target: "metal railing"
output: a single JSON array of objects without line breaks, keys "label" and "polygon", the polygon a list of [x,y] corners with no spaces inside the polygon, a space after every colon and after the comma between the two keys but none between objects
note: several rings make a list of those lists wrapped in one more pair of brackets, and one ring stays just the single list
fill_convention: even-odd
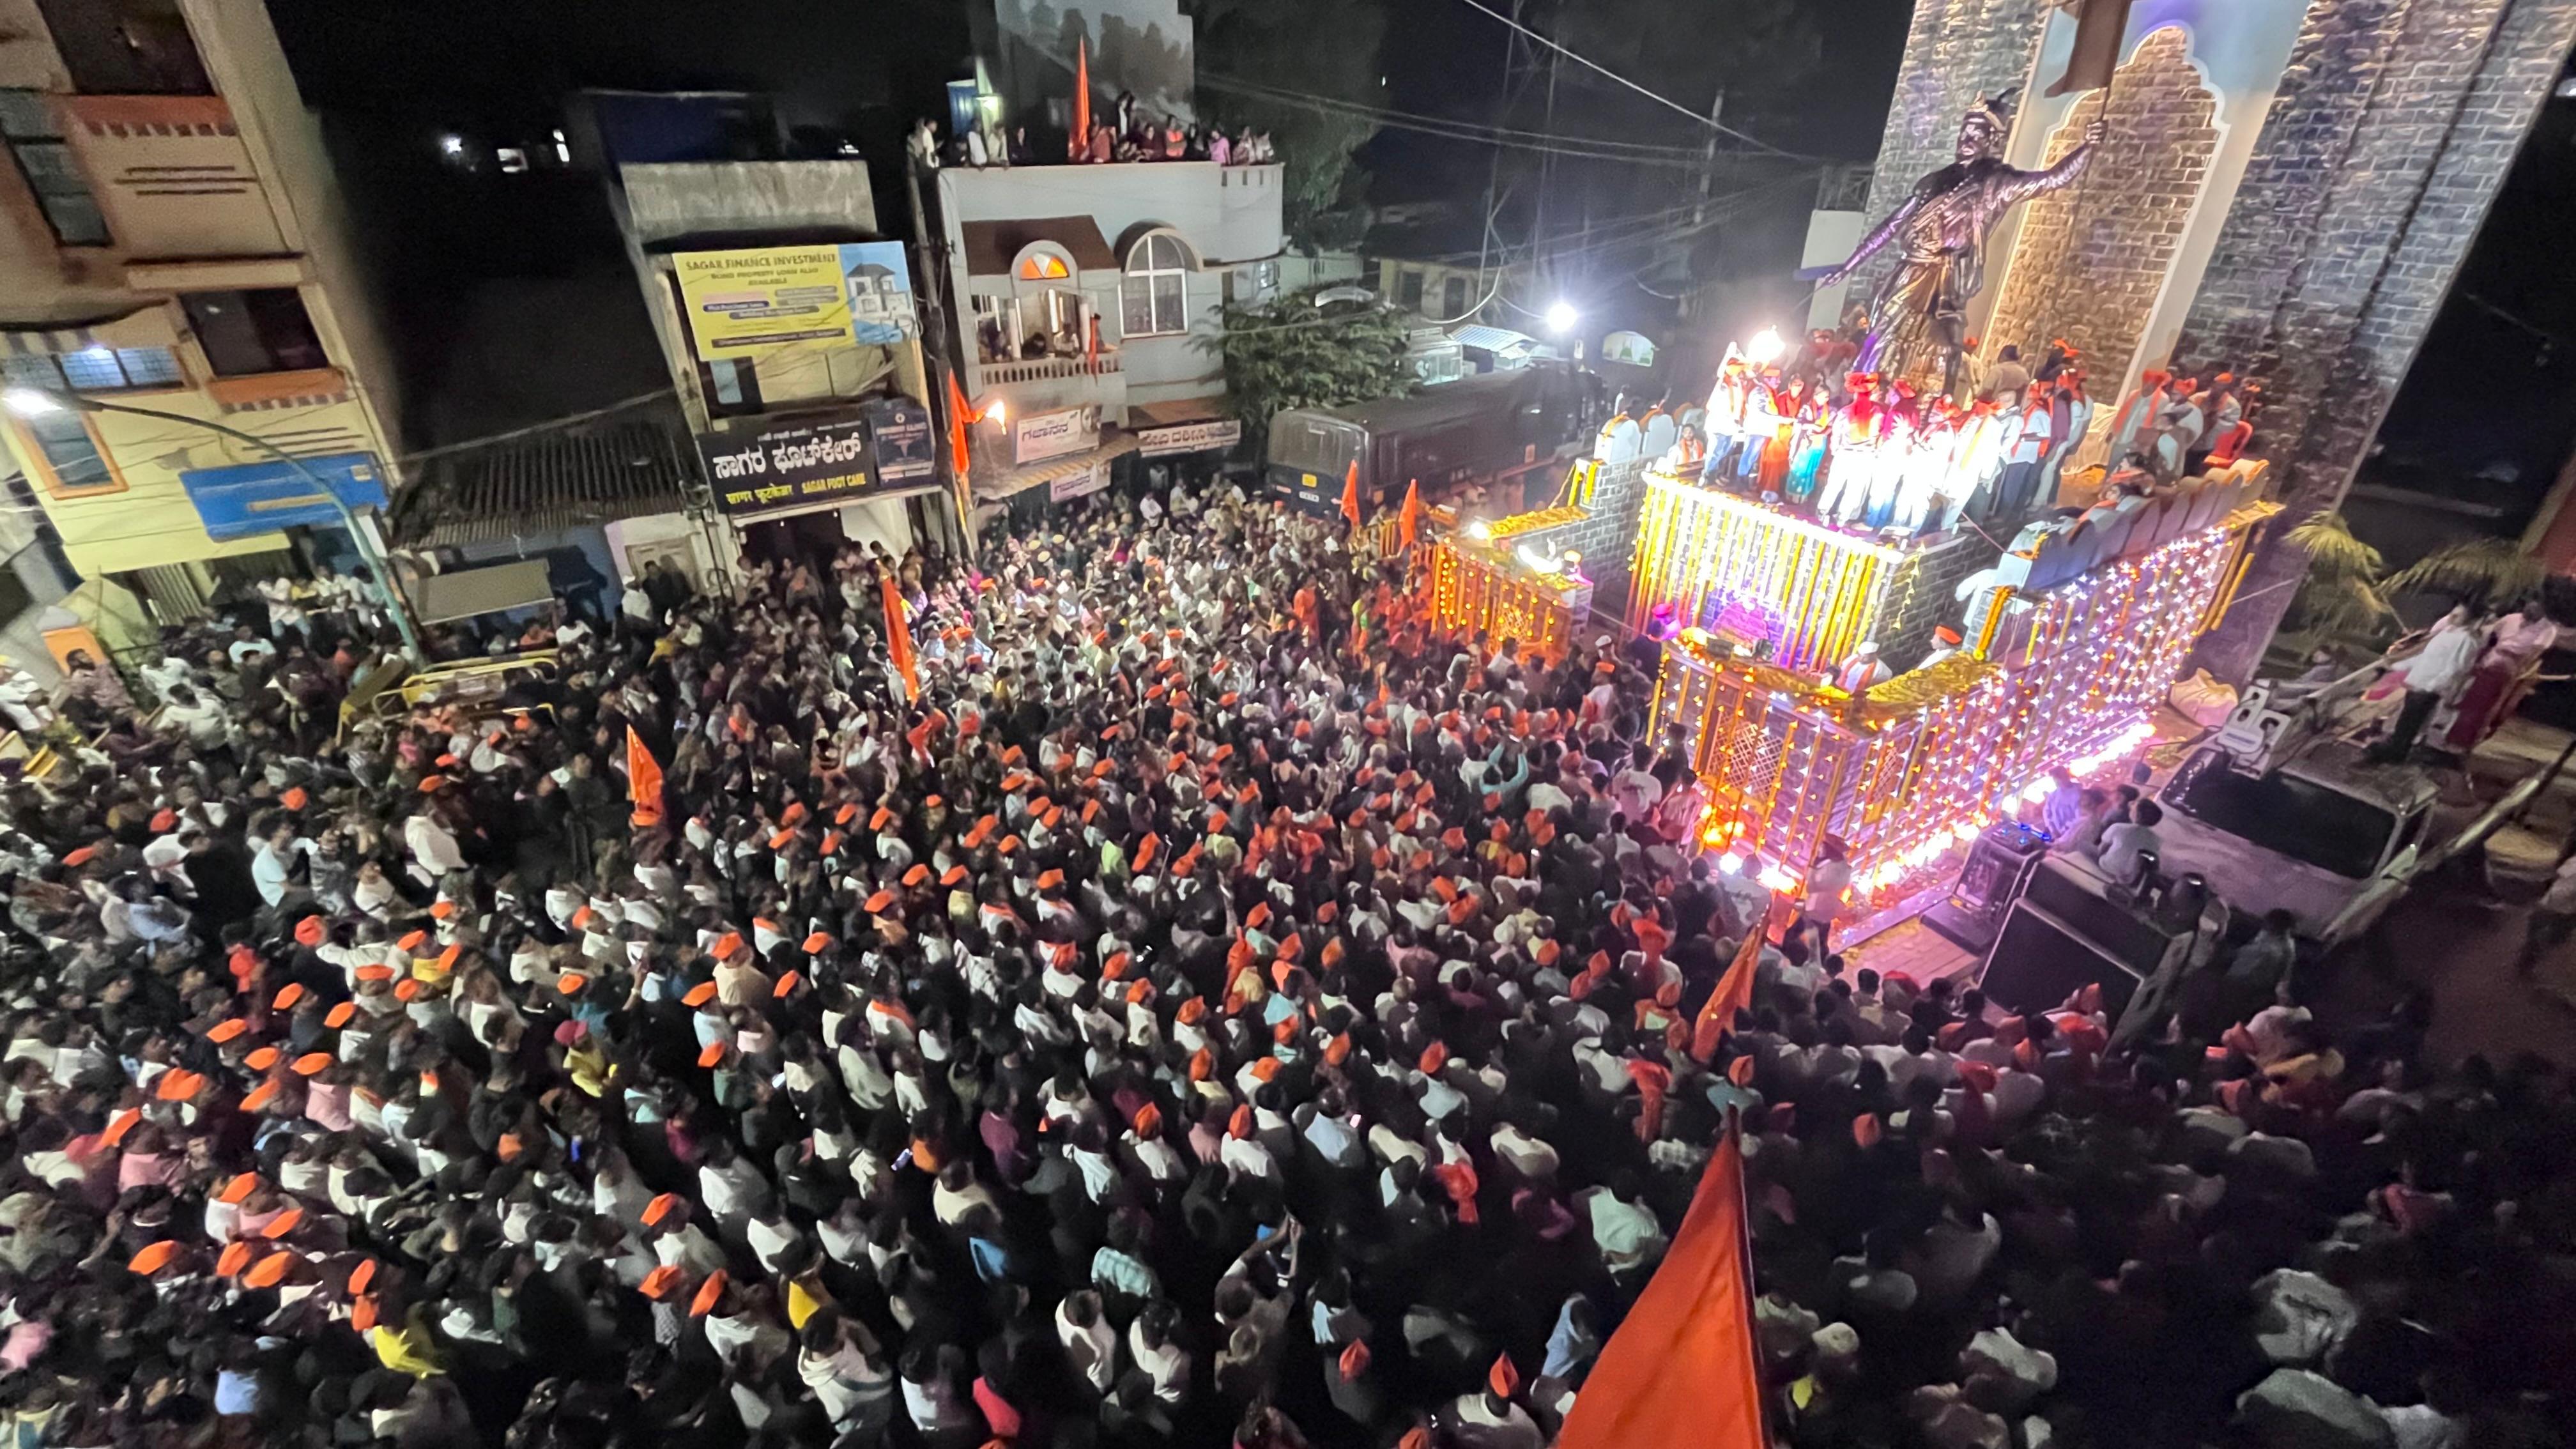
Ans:
[{"label": "metal railing", "polygon": [[1095,358],[1044,358],[997,362],[984,362],[977,365],[980,381],[984,387],[1115,374],[1124,371],[1119,355],[1114,351],[1105,350]]}]

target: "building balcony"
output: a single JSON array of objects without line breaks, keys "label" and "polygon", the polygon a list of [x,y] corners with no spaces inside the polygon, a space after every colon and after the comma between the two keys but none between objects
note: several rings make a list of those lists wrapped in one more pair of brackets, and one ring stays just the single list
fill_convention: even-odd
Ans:
[{"label": "building balcony", "polygon": [[1008,416],[1016,418],[1073,408],[1096,406],[1107,423],[1124,424],[1128,402],[1124,359],[1115,351],[1106,349],[1096,358],[1046,358],[968,363],[966,380],[973,400],[979,408],[997,400],[1005,404]]},{"label": "building balcony", "polygon": [[274,256],[299,250],[282,229],[255,165],[225,100],[213,95],[55,96],[65,137],[92,187],[116,247],[130,260]]},{"label": "building balcony", "polygon": [[979,380],[985,388],[1036,382],[1097,377],[1122,372],[1120,355],[1115,350],[1105,350],[1095,358],[1043,358],[979,364]]}]

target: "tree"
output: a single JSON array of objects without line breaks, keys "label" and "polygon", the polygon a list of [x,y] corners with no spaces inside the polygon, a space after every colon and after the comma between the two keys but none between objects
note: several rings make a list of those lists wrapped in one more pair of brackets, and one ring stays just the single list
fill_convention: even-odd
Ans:
[{"label": "tree", "polygon": [[1289,244],[1303,252],[1354,246],[1367,226],[1367,172],[1354,160],[1356,151],[1378,132],[1376,122],[1298,104],[1252,98],[1225,89],[1228,80],[1273,81],[1328,101],[1386,105],[1379,63],[1386,22],[1384,0],[1183,0],[1194,21],[1194,54],[1203,80],[1197,113],[1232,133],[1255,129],[1270,134],[1284,173],[1283,212]]},{"label": "tree", "polygon": [[2328,512],[2311,518],[2291,530],[2285,541],[2308,556],[2308,570],[2293,604],[2294,631],[2304,637],[2303,648],[2330,647],[2347,642],[2375,647],[2398,621],[2383,585],[2385,562],[2379,551],[2354,536],[2340,513]]},{"label": "tree", "polygon": [[1257,305],[1227,305],[1222,309],[1223,332],[1199,340],[1222,361],[1230,403],[1257,452],[1273,416],[1295,408],[1329,407],[1410,393],[1418,384],[1406,351],[1411,322],[1401,311],[1375,302],[1339,302],[1319,308],[1316,299],[1321,289],[1308,289]]},{"label": "tree", "polygon": [[2490,608],[2509,608],[2539,591],[2548,575],[2547,565],[2523,551],[2515,541],[2498,538],[2476,538],[2442,546],[2385,581],[2389,594],[2438,594]]}]

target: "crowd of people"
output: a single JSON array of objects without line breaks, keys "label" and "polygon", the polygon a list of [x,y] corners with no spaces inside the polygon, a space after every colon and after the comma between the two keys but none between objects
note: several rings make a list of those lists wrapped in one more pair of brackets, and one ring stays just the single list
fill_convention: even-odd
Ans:
[{"label": "crowd of people", "polygon": [[[2097,408],[2076,352],[2060,340],[2030,365],[2013,345],[1954,395],[1846,368],[1862,347],[1861,321],[1820,330],[1783,356],[1759,361],[1730,349],[1706,402],[1656,433],[1650,426],[1661,406],[1642,415],[1641,443],[1669,474],[1758,495],[1840,527],[1906,538],[1956,529],[1964,516],[2008,536],[2029,514],[2057,506],[2067,471],[2085,447]],[[2119,404],[2103,442],[2105,485],[2139,495],[2240,461],[2254,443],[2252,390],[2223,370],[2207,381],[2151,369]],[[1610,428],[1629,420],[1625,406]]]},{"label": "crowd of people", "polygon": [[[1743,1134],[1759,1359],[1773,1436],[1794,1445],[2515,1445],[2566,1442],[2576,1327],[2576,1122],[2565,1077],[2537,1064],[2426,1066],[2421,1004],[2340,1038],[2278,998],[2215,1034],[2154,1030],[2118,1042],[2091,1000],[2015,1017],[1952,981],[1912,982],[1814,952],[1821,930],[1762,945],[1751,1009],[1704,1024],[1703,1004],[1773,904],[1694,856],[1681,760],[1648,730],[1650,674],[1605,638],[1554,662],[1430,631],[1401,561],[1351,553],[1334,528],[1227,497],[1138,519],[1101,501],[1070,531],[941,556],[748,569],[732,590],[638,583],[611,622],[529,632],[562,666],[473,707],[338,723],[330,704],[382,650],[361,619],[313,611],[173,643],[162,728],[108,697],[109,736],[53,781],[11,780],[6,797],[8,1181],[0,1212],[0,1409],[20,1445],[742,1446],[1325,1445],[1541,1449],[1672,1239],[1722,1133]],[[919,694],[889,659],[877,569],[905,602]]]},{"label": "crowd of people", "polygon": [[[1230,133],[1219,124],[1190,121],[1177,114],[1158,117],[1140,106],[1131,93],[1122,92],[1111,106],[1103,108],[1079,135],[1064,134],[1065,160],[1075,164],[1206,161],[1225,167],[1272,164],[1279,160],[1268,132],[1245,127]],[[960,165],[976,168],[1054,163],[1045,141],[1033,141],[1025,124],[1013,126],[1005,136],[997,115],[955,134],[942,146],[934,123],[926,118],[917,122],[906,144],[925,166]]]}]

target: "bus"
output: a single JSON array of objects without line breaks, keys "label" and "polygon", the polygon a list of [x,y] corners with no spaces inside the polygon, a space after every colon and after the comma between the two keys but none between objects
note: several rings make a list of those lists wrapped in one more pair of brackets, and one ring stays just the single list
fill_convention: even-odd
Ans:
[{"label": "bus", "polygon": [[1349,468],[1356,462],[1363,518],[1401,506],[1408,483],[1417,483],[1424,505],[1452,504],[1497,517],[1543,503],[1567,463],[1588,444],[1607,412],[1603,386],[1597,375],[1561,362],[1541,361],[1523,369],[1462,379],[1413,395],[1322,409],[1288,409],[1274,416],[1269,431],[1264,480],[1271,495],[1319,516],[1339,513]]}]

